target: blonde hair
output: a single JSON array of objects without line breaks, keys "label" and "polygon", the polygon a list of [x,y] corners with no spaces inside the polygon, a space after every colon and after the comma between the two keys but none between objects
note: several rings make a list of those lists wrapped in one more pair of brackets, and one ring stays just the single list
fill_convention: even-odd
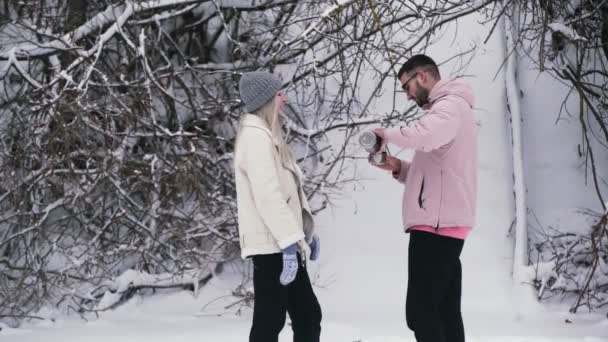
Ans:
[{"label": "blonde hair", "polygon": [[[278,149],[281,160],[284,166],[289,166],[293,164],[295,160],[287,143],[280,119],[280,112],[276,108],[276,93],[273,98],[261,107],[252,113],[261,118],[269,127],[273,138],[278,144]],[[239,132],[243,128],[239,127]]]}]

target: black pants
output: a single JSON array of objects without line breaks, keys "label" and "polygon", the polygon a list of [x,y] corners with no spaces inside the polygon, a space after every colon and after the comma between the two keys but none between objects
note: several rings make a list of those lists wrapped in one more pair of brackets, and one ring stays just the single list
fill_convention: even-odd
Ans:
[{"label": "black pants", "polygon": [[321,327],[321,309],[312,287],[306,268],[302,267],[302,262],[298,255],[299,265],[297,275],[294,281],[285,287],[279,281],[282,268],[282,255],[280,254],[260,255],[253,256],[254,272],[253,276],[254,292],[254,305],[253,322],[249,342],[278,342],[278,336],[284,326],[286,318],[288,312],[292,322],[294,342],[319,342]]},{"label": "black pants", "polygon": [[417,342],[464,342],[465,340],[461,308],[462,269],[459,258],[465,241],[421,231],[411,231],[408,255],[408,283],[406,305],[406,319],[409,328],[414,332]]}]

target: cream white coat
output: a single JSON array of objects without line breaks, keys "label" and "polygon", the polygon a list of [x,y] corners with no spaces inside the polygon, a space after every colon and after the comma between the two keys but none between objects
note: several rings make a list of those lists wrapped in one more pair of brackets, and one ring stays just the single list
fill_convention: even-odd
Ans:
[{"label": "cream white coat", "polygon": [[278,150],[278,145],[266,123],[256,115],[245,113],[236,143],[234,161],[237,198],[238,224],[241,252],[243,258],[253,255],[278,253],[290,245],[297,242],[305,256],[309,251],[308,243],[312,238],[314,227],[310,207],[302,187],[302,172],[296,164],[283,165]]}]

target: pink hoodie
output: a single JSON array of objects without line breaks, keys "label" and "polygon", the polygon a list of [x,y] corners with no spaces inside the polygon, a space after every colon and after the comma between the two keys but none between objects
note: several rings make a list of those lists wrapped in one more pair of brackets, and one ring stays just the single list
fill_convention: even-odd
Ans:
[{"label": "pink hoodie", "polygon": [[477,174],[477,128],[473,112],[474,97],[470,86],[461,80],[439,81],[429,93],[429,103],[423,108],[429,112],[410,126],[399,126],[385,130],[385,138],[387,142],[403,148],[409,148],[417,150],[411,163],[403,161],[401,172],[396,179],[405,184],[403,199],[403,224],[406,231],[411,227],[422,226],[439,228],[452,227],[473,227],[475,223],[476,209]]}]

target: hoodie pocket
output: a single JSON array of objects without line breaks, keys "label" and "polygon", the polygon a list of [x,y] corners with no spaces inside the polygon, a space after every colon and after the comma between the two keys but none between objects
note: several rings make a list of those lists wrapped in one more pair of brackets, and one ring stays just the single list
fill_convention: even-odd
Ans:
[{"label": "hoodie pocket", "polygon": [[422,209],[426,209],[424,205],[425,200],[424,200],[423,196],[425,183],[425,179],[423,176],[421,183],[420,189],[418,197],[418,203],[420,208]]}]

